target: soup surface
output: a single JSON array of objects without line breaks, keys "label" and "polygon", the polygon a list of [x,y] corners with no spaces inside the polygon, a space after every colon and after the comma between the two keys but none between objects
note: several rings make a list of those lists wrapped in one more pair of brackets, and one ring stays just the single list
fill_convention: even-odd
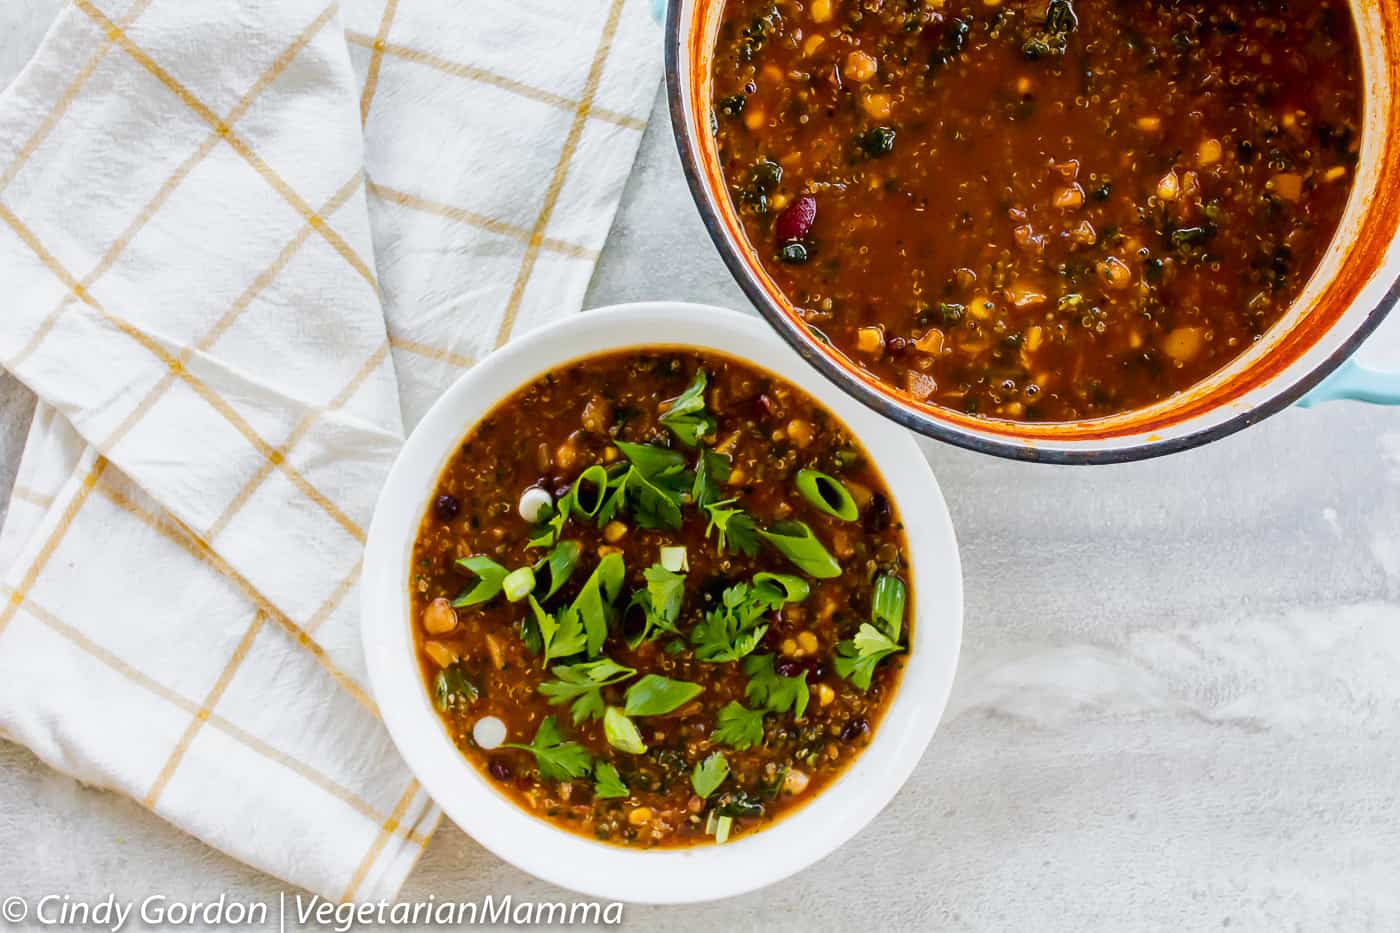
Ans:
[{"label": "soup surface", "polygon": [[627,846],[675,846],[728,838],[773,820],[821,791],[866,745],[896,687],[913,623],[902,528],[881,478],[845,426],[797,388],[726,356],[660,349],[594,357],[555,370],[516,393],[473,428],[444,470],[415,544],[410,596],[424,677],[446,728],[466,758],[523,808],[564,828]]},{"label": "soup surface", "polygon": [[714,122],[722,170],[756,256],[809,325],[860,366],[920,400],[995,419],[1057,421],[1099,417],[1152,404],[1205,378],[1241,353],[1281,316],[1318,264],[1339,222],[1351,185],[1360,141],[1361,67],[1353,22],[1345,0],[1230,0],[1163,2],[1089,0],[726,0],[713,63]]}]

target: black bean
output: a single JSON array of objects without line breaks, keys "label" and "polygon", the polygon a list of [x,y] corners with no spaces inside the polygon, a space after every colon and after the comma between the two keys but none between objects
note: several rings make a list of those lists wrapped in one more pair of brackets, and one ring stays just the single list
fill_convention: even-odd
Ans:
[{"label": "black bean", "polygon": [[786,658],[775,662],[774,669],[779,676],[790,677],[800,676],[804,668],[802,664],[795,660]]},{"label": "black bean", "polygon": [[449,521],[456,517],[460,510],[460,502],[452,495],[442,494],[436,500],[434,506],[436,516],[443,521]]},{"label": "black bean", "polygon": [[849,721],[843,729],[840,735],[841,740],[845,742],[851,742],[864,735],[869,732],[869,725],[866,719],[860,718],[856,718]]},{"label": "black bean", "polygon": [[863,518],[863,526],[868,533],[875,534],[882,532],[890,526],[892,519],[892,513],[888,499],[881,493],[875,492]]},{"label": "black bean", "polygon": [[489,764],[488,769],[491,775],[496,779],[503,782],[511,779],[513,772],[511,768],[504,762],[498,759],[492,759]]}]

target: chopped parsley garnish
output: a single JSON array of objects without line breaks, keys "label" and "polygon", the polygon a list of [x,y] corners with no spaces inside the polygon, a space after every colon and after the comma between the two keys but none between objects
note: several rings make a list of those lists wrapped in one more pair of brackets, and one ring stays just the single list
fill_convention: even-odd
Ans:
[{"label": "chopped parsley garnish", "polygon": [[622,798],[629,796],[630,792],[627,786],[623,783],[615,766],[607,762],[598,762],[594,769],[595,788],[594,793],[595,798],[603,799]]},{"label": "chopped parsley garnish", "polygon": [[738,499],[729,499],[713,503],[704,508],[710,520],[706,530],[706,539],[717,534],[717,547],[721,553],[739,552],[751,557],[757,556],[760,532],[751,516],[740,508],[731,507]]},{"label": "chopped parsley garnish", "polygon": [[705,409],[704,394],[708,380],[704,370],[699,368],[687,389],[671,403],[659,420],[666,427],[685,445],[691,447],[698,446],[702,438],[713,436],[717,422]]},{"label": "chopped parsley garnish", "polygon": [[711,734],[711,739],[715,742],[727,745],[737,750],[746,750],[762,742],[764,731],[764,710],[751,710],[736,701],[731,701],[718,711],[716,727]]},{"label": "chopped parsley garnish", "polygon": [[553,659],[566,657],[582,652],[587,645],[587,637],[577,608],[573,605],[561,608],[556,616],[546,612],[532,595],[528,599],[535,625],[541,640],[543,659],[546,664]]},{"label": "chopped parsley garnish", "polygon": [[771,586],[756,586],[740,582],[725,589],[721,595],[721,605],[707,612],[704,619],[695,625],[690,635],[697,659],[711,663],[738,661],[753,651],[769,627],[759,623],[764,615],[782,605],[785,599],[781,589]]},{"label": "chopped parsley garnish", "polygon": [[691,784],[697,795],[703,798],[707,798],[716,791],[728,776],[730,771],[728,763],[722,752],[717,751],[712,753],[702,761],[696,764],[691,776]]},{"label": "chopped parsley garnish", "polygon": [[776,673],[772,655],[752,655],[744,659],[743,670],[750,678],[746,690],[746,698],[755,706],[768,711],[779,713],[793,712],[796,719],[802,719],[810,698],[810,692],[806,679],[807,674],[805,670],[798,676],[787,676]]},{"label": "chopped parsley garnish", "polygon": [[718,502],[721,497],[720,486],[728,481],[732,471],[729,457],[706,448],[701,450],[697,461],[695,478],[690,495],[695,506],[703,510]]},{"label": "chopped parsley garnish", "polygon": [[680,453],[663,448],[617,441],[617,445],[631,466],[617,481],[600,513],[600,521],[609,520],[625,505],[638,525],[644,528],[679,530],[682,524],[681,511],[684,496],[693,483],[693,477],[685,465],[685,459]]},{"label": "chopped parsley garnish", "polygon": [[671,572],[658,563],[648,568],[644,573],[647,587],[633,594],[631,605],[641,608],[644,614],[644,627],[635,637],[627,639],[633,648],[662,632],[677,634],[676,623],[680,616],[684,594],[685,574]]},{"label": "chopped parsley garnish", "polygon": [[621,592],[625,576],[625,562],[619,553],[608,553],[602,557],[570,608],[579,618],[586,634],[585,645],[590,656],[597,655],[601,650],[615,613],[615,604]]},{"label": "chopped parsley garnish", "polygon": [[904,649],[869,622],[863,623],[853,639],[839,643],[833,662],[837,674],[863,690],[869,689],[875,667],[884,658]]},{"label": "chopped parsley garnish", "polygon": [[553,716],[542,719],[533,741],[528,745],[506,743],[502,746],[532,752],[541,775],[546,779],[565,781],[581,777],[589,773],[593,764],[591,756],[581,745],[572,741],[564,741]]},{"label": "chopped parsley garnish", "polygon": [[540,684],[538,688],[539,692],[549,697],[551,704],[556,705],[572,701],[571,712],[573,723],[577,725],[584,720],[602,718],[605,706],[601,691],[602,687],[621,682],[636,674],[635,669],[618,664],[609,658],[604,657],[597,660],[569,665],[555,665],[550,672],[558,679]]}]

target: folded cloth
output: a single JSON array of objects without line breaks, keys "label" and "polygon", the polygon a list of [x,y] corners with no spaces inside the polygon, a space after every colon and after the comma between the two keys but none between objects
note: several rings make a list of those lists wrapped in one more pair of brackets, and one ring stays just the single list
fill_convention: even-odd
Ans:
[{"label": "folded cloth", "polygon": [[350,0],[72,0],[17,81],[0,95],[0,261],[8,307],[0,339],[0,362],[40,396],[0,546],[0,730],[78,780],[127,793],[176,825],[249,864],[327,897],[371,900],[395,895],[440,816],[394,751],[366,688],[356,617],[358,564],[377,491],[406,430],[459,372],[516,334],[578,309],[629,172],[659,76],[659,39],[645,0]]}]

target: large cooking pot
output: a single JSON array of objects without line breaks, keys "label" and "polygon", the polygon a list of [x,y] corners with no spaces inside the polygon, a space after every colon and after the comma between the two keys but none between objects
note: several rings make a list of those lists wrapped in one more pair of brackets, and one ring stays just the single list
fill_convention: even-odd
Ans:
[{"label": "large cooking pot", "polygon": [[1315,392],[1310,399],[1353,398],[1375,402],[1400,403],[1400,374],[1380,374],[1348,359],[1400,297],[1400,96],[1400,4],[1393,0],[1353,0],[1365,81],[1362,145],[1353,190],[1339,228],[1320,265],[1288,312],[1247,352],[1203,382],[1151,406],[1100,419],[1063,423],[1015,423],[978,417],[913,400],[879,382],[830,345],[816,339],[762,267],[725,190],[711,125],[710,86],[712,52],[723,0],[669,0],[665,24],[666,77],[673,126],[685,172],[706,227],[733,276],[766,319],[807,360],[849,394],[888,417],[923,434],[970,449],[1013,458],[1056,463],[1122,462],[1175,452],[1233,433]]}]

